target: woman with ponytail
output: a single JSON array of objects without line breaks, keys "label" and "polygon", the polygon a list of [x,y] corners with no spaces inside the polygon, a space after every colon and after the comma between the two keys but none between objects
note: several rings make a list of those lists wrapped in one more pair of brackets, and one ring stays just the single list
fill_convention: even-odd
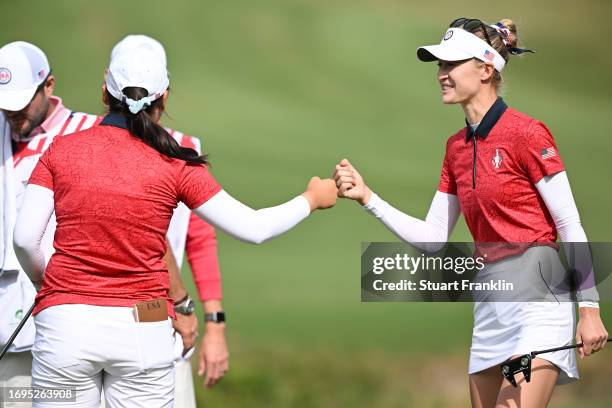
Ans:
[{"label": "woman with ponytail", "polygon": [[580,317],[576,328],[573,298],[566,292],[556,297],[550,296],[539,277],[545,264],[555,271],[564,271],[558,256],[557,234],[566,245],[586,240],[567,176],[552,135],[543,123],[507,106],[498,94],[502,83],[502,72],[510,57],[532,51],[517,47],[517,27],[509,19],[490,25],[476,19],[461,18],[452,22],[439,45],[419,47],[416,54],[421,61],[437,61],[438,67],[437,80],[442,90],[442,103],[462,105],[467,124],[448,139],[439,184],[425,221],[414,218],[396,209],[370,190],[357,170],[346,159],[337,165],[334,175],[340,196],[355,200],[403,240],[425,250],[430,250],[434,242],[440,249],[448,239],[460,214],[464,216],[479,252],[489,255],[484,268],[478,274],[481,280],[510,273],[544,289],[534,298],[518,292],[512,302],[499,302],[492,292],[474,303],[474,324],[469,366],[470,393],[473,407],[543,407],[548,404],[556,384],[578,379],[575,351],[566,350],[540,355],[533,359],[530,384],[521,377],[516,388],[502,377],[500,364],[511,358],[534,351],[570,344],[575,340],[585,344],[579,351],[582,358],[605,347],[607,333],[599,315],[598,296],[594,286],[590,255],[587,250],[574,259],[574,265],[581,273],[576,294]]},{"label": "woman with ponytail", "polygon": [[[332,207],[335,203],[337,190],[332,180],[311,179],[304,193],[281,205],[259,210],[249,208],[226,193],[209,172],[207,159],[191,149],[180,146],[158,123],[168,96],[168,77],[165,65],[151,48],[144,45],[112,59],[103,89],[103,98],[110,110],[99,125],[55,141],[42,156],[29,181],[14,234],[14,245],[21,264],[34,282],[42,282],[33,313],[37,330],[33,350],[33,387],[40,389],[69,389],[76,392],[76,398],[54,402],[53,406],[99,407],[103,388],[107,407],[172,407],[174,386],[172,328],[169,318],[175,314],[168,293],[168,275],[163,258],[166,242],[165,236],[174,209],[180,200],[206,221],[236,238],[251,243],[262,243],[291,229],[315,210]],[[55,252],[46,268],[40,248],[40,239],[54,210],[56,214]],[[34,407],[48,406],[43,401],[34,401]]]}]

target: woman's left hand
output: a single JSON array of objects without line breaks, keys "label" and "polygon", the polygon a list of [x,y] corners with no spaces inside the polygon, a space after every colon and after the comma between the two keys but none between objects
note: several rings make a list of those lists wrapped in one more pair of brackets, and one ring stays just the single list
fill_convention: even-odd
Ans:
[{"label": "woman's left hand", "polygon": [[183,342],[183,351],[182,355],[184,356],[189,350],[195,346],[196,339],[198,332],[198,324],[197,317],[194,313],[190,315],[184,315],[176,312],[176,319],[173,320],[173,326],[174,330],[180,334],[182,338]]},{"label": "woman's left hand", "polygon": [[198,375],[203,376],[206,372],[204,383],[207,388],[211,388],[226,375],[229,369],[229,355],[225,335],[225,323],[219,323],[209,322],[207,324],[200,348],[199,357],[199,364]]},{"label": "woman's left hand", "polygon": [[579,320],[576,332],[576,343],[583,343],[583,347],[577,349],[581,359],[604,348],[607,344],[608,334],[600,317],[599,308],[583,307],[579,309]]}]

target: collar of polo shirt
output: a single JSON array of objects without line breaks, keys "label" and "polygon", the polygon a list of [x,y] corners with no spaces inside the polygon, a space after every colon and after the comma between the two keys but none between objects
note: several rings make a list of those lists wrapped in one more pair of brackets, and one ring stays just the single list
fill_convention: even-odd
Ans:
[{"label": "collar of polo shirt", "polygon": [[459,28],[449,28],[442,39],[441,43],[437,45],[422,46],[417,49],[417,56],[419,60],[429,62],[438,60],[449,61],[459,61],[474,58],[493,65],[497,71],[501,73],[505,65],[505,61],[499,53],[485,41],[463,29]]},{"label": "collar of polo shirt", "polygon": [[476,129],[473,130],[466,118],[466,142],[470,140],[471,137],[477,135],[483,138],[486,138],[490,132],[497,123],[508,107],[502,98],[498,97],[496,101],[486,113]]},{"label": "collar of polo shirt", "polygon": [[119,113],[115,112],[109,112],[103,119],[100,123],[101,126],[110,126],[122,129],[128,129],[127,120],[125,116]]}]

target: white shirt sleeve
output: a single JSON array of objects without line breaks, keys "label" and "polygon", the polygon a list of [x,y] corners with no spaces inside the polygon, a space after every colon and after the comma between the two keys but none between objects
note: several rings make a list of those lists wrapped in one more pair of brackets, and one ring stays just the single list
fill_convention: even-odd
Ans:
[{"label": "white shirt sleeve", "polygon": [[587,237],[581,223],[578,211],[572,193],[567,175],[565,171],[543,178],[535,185],[546,205],[552,217],[560,237],[564,244],[566,254],[575,253],[573,267],[581,273],[580,280],[586,288],[577,291],[577,298],[579,307],[599,307],[597,302],[598,298],[595,286],[591,255],[586,245],[572,247],[571,243],[588,242]]},{"label": "white shirt sleeve", "polygon": [[310,215],[310,206],[307,199],[301,195],[283,204],[273,207],[255,210],[241,203],[222,189],[206,202],[193,210],[199,217],[233,237],[249,243],[260,244],[286,232]]},{"label": "white shirt sleeve", "polygon": [[410,216],[398,210],[383,200],[373,192],[369,201],[363,208],[377,218],[390,230],[402,240],[428,252],[434,252],[440,250],[448,240],[460,213],[460,208],[457,196],[437,191],[433,199],[425,221]]},{"label": "white shirt sleeve", "polygon": [[26,188],[22,206],[17,217],[13,237],[13,243],[16,255],[22,267],[32,281],[37,282],[41,280],[43,276],[45,267],[45,258],[44,253],[41,248],[41,242],[49,221],[54,210],[54,196],[53,191],[44,187],[38,185],[30,184]]}]

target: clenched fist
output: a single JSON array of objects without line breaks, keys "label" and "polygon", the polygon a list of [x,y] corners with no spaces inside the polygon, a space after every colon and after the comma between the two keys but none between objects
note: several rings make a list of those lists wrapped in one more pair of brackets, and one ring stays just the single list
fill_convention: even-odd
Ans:
[{"label": "clenched fist", "polygon": [[370,189],[366,186],[362,177],[347,159],[343,159],[336,167],[333,175],[338,191],[338,196],[342,198],[346,198],[358,201],[362,206],[369,202],[371,195]]},{"label": "clenched fist", "polygon": [[309,202],[311,212],[317,209],[325,209],[333,207],[336,203],[337,197],[337,189],[333,180],[329,179],[321,179],[318,177],[312,177],[307,187],[306,191],[302,194]]}]

